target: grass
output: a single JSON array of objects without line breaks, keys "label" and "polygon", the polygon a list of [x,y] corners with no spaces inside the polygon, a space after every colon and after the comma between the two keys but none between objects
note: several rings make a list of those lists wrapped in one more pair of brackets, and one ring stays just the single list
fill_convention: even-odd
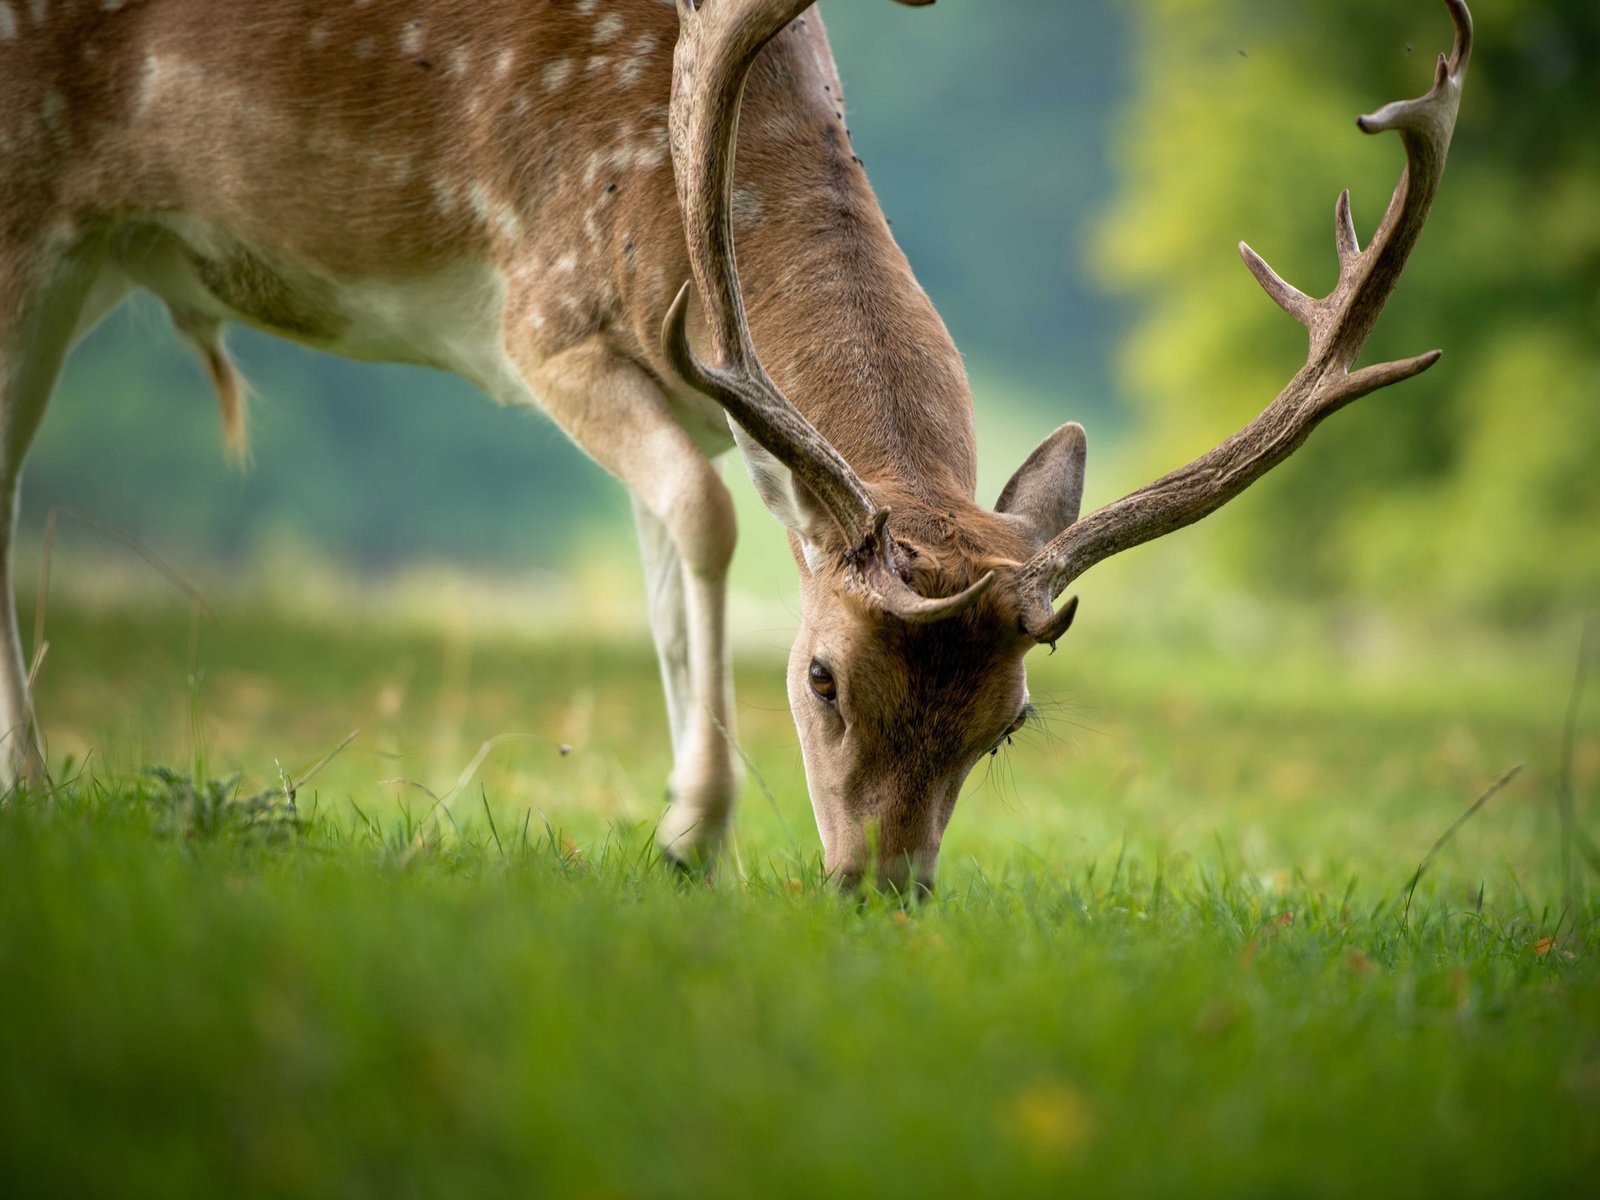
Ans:
[{"label": "grass", "polygon": [[[1591,704],[1562,748],[1574,639],[1382,653],[1294,635],[1267,647],[1174,627],[1143,637],[1094,611],[1030,680],[1052,719],[1047,732],[977,772],[948,839],[934,902],[846,904],[823,885],[777,665],[760,653],[741,665],[740,739],[772,797],[752,778],[739,819],[737,856],[712,887],[675,876],[655,862],[650,834],[668,761],[653,662],[642,644],[573,637],[540,641],[407,624],[362,612],[336,620],[225,606],[214,627],[170,606],[53,603],[40,703],[61,780],[53,798],[14,797],[0,824],[0,1195],[377,1196],[1117,1195],[1577,1194],[1600,1163],[1600,1006],[1595,878],[1581,853],[1563,859],[1561,792],[1579,829],[1593,828],[1600,753]],[[1406,912],[1407,885],[1442,833],[1514,763],[1527,765],[1432,857]],[[283,794],[356,729],[362,732],[288,798]]]}]

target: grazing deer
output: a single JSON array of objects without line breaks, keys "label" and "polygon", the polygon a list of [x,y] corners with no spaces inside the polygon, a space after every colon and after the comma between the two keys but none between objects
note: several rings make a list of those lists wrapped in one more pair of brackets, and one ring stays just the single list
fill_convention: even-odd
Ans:
[{"label": "grazing deer", "polygon": [[632,492],[676,757],[660,841],[679,860],[704,860],[723,838],[737,786],[723,602],[735,517],[714,460],[735,444],[765,504],[789,531],[803,608],[787,684],[828,869],[845,883],[877,870],[895,884],[930,884],[942,835],[970,768],[1027,718],[1024,655],[1066,633],[1076,601],[1053,607],[1063,587],[1101,559],[1199,520],[1293,453],[1320,421],[1356,398],[1424,371],[1439,355],[1350,370],[1417,239],[1441,176],[1470,52],[1471,20],[1462,0],[1448,0],[1456,41],[1427,94],[1360,119],[1363,131],[1398,130],[1408,165],[1371,246],[1359,249],[1346,193],[1337,204],[1338,285],[1326,299],[1303,296],[1243,245],[1244,259],[1272,298],[1310,330],[1307,363],[1256,420],[1192,463],[1079,520],[1086,441],[1075,423],[1058,428],[1022,464],[990,511],[976,503],[972,401],[959,354],[891,236],[843,127],[843,97],[821,22],[802,0],[548,0],[501,4],[463,0],[0,0],[0,480],[4,613],[0,697],[10,779],[42,774],[11,595],[9,549],[19,471],[67,351],[135,286],[157,294],[216,382],[231,444],[242,439],[242,386],[221,345],[223,323],[236,320],[345,355],[455,370],[501,402],[538,406]]}]

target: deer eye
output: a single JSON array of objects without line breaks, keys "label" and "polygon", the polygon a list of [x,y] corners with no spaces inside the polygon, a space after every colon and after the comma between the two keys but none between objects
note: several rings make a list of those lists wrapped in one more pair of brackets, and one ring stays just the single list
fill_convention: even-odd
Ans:
[{"label": "deer eye", "polygon": [[831,705],[837,703],[837,685],[832,673],[824,664],[814,659],[810,665],[809,672],[810,686],[818,698]]},{"label": "deer eye", "polygon": [[1035,715],[1036,711],[1031,703],[1026,705],[998,741],[993,745],[988,753],[992,756],[997,755],[1002,748],[1010,743],[1012,736],[1022,730]]}]

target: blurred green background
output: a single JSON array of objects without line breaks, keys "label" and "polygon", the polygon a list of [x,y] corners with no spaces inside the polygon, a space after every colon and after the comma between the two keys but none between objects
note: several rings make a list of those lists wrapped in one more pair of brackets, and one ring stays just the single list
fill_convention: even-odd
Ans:
[{"label": "blurred green background", "polygon": [[[896,233],[968,358],[978,398],[985,501],[1038,438],[1064,418],[1084,421],[1093,443],[1089,503],[1102,503],[1209,447],[1259,410],[1300,364],[1304,334],[1257,291],[1233,249],[1243,237],[1306,291],[1333,283],[1332,199],[1350,185],[1361,235],[1369,237],[1401,167],[1398,141],[1360,136],[1351,117],[1426,88],[1433,53],[1449,44],[1443,4],[1384,0],[947,1],[916,14],[885,2],[823,6],[850,98],[852,130]],[[1367,399],[1326,427],[1295,460],[1205,526],[1101,571],[1113,592],[1190,585],[1310,602],[1326,608],[1540,625],[1593,604],[1600,589],[1600,82],[1600,7],[1591,0],[1477,0],[1478,45],[1450,169],[1422,244],[1371,345],[1369,360],[1444,347],[1446,359],[1423,379]],[[252,469],[240,474],[222,461],[210,391],[157,308],[130,304],[78,350],[47,418],[25,481],[24,529],[34,538],[54,505],[97,515],[189,572],[275,577],[316,564],[368,581],[423,567],[525,580],[631,555],[625,496],[538,415],[498,409],[460,381],[426,371],[346,363],[240,330],[233,345],[255,388]],[[780,598],[791,585],[781,536],[751,508],[740,555],[745,589]],[[97,535],[63,526],[62,548],[99,554]]]}]

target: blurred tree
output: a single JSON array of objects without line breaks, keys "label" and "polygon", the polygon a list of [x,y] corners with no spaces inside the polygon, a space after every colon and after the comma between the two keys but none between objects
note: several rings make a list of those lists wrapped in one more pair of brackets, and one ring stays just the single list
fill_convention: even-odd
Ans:
[{"label": "blurred tree", "polygon": [[900,241],[963,351],[979,364],[979,374],[997,374],[1036,388],[1051,417],[1086,419],[1100,428],[1118,421],[1107,345],[1117,329],[1117,315],[1082,267],[1096,213],[1112,191],[1110,115],[1130,84],[1127,15],[1118,0],[1008,0],[1003,4],[950,0],[923,12],[911,12],[890,3],[823,3],[822,8],[849,102],[851,133]]},{"label": "blurred tree", "polygon": [[[1445,359],[1421,379],[1365,399],[1338,417],[1208,531],[1227,566],[1256,583],[1327,596],[1346,589],[1403,603],[1418,600],[1526,619],[1600,594],[1600,124],[1600,7],[1591,0],[1473,0],[1477,42],[1450,164],[1432,219],[1364,358],[1368,362],[1444,347]],[[1382,0],[1135,0],[1138,79],[1120,143],[1122,187],[1106,219],[1095,265],[1105,281],[1137,295],[1144,309],[1122,349],[1121,372],[1141,418],[1141,461],[1160,472],[1205,449],[1260,410],[1300,363],[1305,334],[1258,291],[1231,247],[1241,235],[1301,290],[1321,294],[1333,281],[1332,201],[1348,184],[1363,238],[1375,227],[1403,162],[1396,138],[1367,139],[1350,127],[1353,115],[1426,89],[1435,51],[1448,48],[1450,28],[1442,3]]]}]

